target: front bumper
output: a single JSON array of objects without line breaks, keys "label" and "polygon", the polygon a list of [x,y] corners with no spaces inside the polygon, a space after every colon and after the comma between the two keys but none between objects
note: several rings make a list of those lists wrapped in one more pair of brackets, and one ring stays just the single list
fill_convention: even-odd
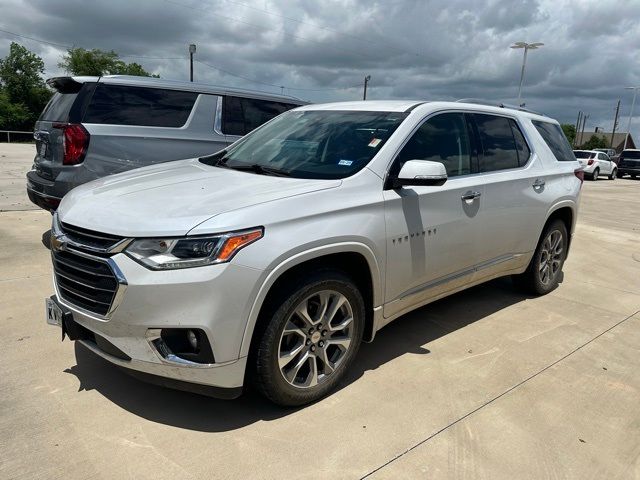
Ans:
[{"label": "front bumper", "polygon": [[[144,379],[167,386],[202,393],[203,387],[214,387],[214,396],[228,398],[238,396],[242,389],[247,358],[239,357],[247,321],[262,271],[230,263],[187,269],[164,271],[150,271],[124,254],[120,253],[110,257],[126,280],[124,291],[106,316],[95,315],[67,301],[61,295],[54,277],[57,302],[71,311],[75,322],[90,333],[89,338],[78,338],[79,342],[92,351],[112,363],[143,375]],[[199,329],[205,332],[212,349],[215,363],[208,364],[178,363],[163,356],[151,341],[149,333],[164,328]],[[101,338],[123,355],[113,355],[113,349],[101,347],[100,342],[92,341],[92,335]]]}]

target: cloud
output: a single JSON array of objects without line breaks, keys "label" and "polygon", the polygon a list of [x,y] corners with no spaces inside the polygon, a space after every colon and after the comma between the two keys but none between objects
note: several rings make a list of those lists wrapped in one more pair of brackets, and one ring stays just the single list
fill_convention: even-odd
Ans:
[{"label": "cloud", "polygon": [[[0,28],[46,41],[89,48],[112,49],[166,78],[186,79],[188,75],[187,44],[197,43],[195,74],[198,81],[277,92],[281,91],[313,101],[329,101],[359,98],[364,75],[372,75],[368,98],[454,99],[468,97],[515,103],[523,51],[508,48],[514,41],[544,41],[545,46],[528,54],[523,97],[529,107],[573,124],[579,109],[591,114],[588,125],[611,129],[616,101],[622,98],[622,124],[625,128],[632,95],[623,87],[640,84],[640,3],[612,1],[526,0],[506,2],[502,0],[325,0],[221,0],[206,2],[191,0],[113,0],[105,2],[30,0],[0,0]],[[5,55],[10,41],[16,39],[43,57],[49,77],[61,73],[56,65],[65,49],[0,33],[0,55]],[[640,139],[640,104],[632,132]]]}]

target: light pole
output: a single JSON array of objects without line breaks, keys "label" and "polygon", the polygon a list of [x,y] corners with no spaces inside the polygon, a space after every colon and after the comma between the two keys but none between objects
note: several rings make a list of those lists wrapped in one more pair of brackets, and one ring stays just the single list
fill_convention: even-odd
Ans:
[{"label": "light pole", "polygon": [[640,86],[635,86],[637,87],[625,87],[625,89],[630,90],[634,90],[633,98],[629,118],[627,132],[625,136],[625,140],[623,150],[626,149],[629,135],[630,133],[631,124],[634,111],[634,109],[636,98],[637,93],[640,88]]},{"label": "light pole", "polygon": [[544,44],[539,42],[531,43],[521,42],[517,42],[509,48],[516,49],[524,49],[523,64],[522,62],[521,74],[518,92],[518,105],[522,106],[521,105],[521,95],[524,77],[527,56],[528,50],[534,50],[544,45]]},{"label": "light pole", "polygon": [[193,82],[193,56],[196,51],[196,46],[195,44],[191,44],[189,45],[190,63],[190,81]]}]

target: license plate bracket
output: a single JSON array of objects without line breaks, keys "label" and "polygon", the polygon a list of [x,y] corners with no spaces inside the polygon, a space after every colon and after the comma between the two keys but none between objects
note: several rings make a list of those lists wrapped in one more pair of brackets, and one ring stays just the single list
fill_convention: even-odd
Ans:
[{"label": "license plate bracket", "polygon": [[60,327],[62,332],[62,340],[64,340],[66,333],[66,326],[65,321],[68,319],[72,320],[72,313],[67,309],[58,303],[54,296],[45,299],[45,317],[48,324]]}]

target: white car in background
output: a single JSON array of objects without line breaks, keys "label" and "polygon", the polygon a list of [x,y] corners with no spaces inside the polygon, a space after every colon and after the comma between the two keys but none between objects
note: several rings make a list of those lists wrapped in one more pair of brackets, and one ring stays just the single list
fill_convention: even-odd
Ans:
[{"label": "white car in background", "polygon": [[595,181],[599,178],[600,175],[607,175],[610,180],[615,180],[617,173],[617,166],[606,153],[594,150],[574,150],[574,154],[583,167],[585,176]]}]

